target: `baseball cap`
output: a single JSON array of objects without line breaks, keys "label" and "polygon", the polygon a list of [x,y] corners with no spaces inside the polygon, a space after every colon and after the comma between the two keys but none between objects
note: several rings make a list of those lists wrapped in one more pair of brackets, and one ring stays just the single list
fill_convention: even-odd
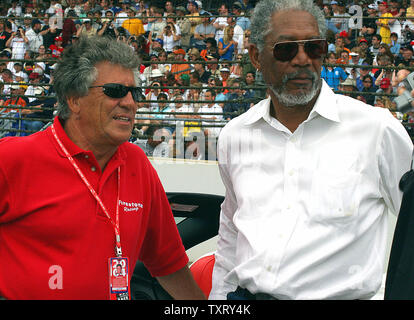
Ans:
[{"label": "baseball cap", "polygon": [[40,78],[40,77],[39,73],[35,72],[32,72],[31,74],[30,72],[29,79],[36,79]]},{"label": "baseball cap", "polygon": [[360,43],[364,42],[368,44],[368,41],[366,39],[362,39],[358,42]]},{"label": "baseball cap", "polygon": [[57,41],[63,41],[62,37],[58,36],[59,37],[55,37],[54,40]]},{"label": "baseball cap", "polygon": [[185,13],[188,11],[182,6],[178,6],[177,8],[176,6],[176,11],[180,11]]},{"label": "baseball cap", "polygon": [[156,42],[160,43],[161,47],[163,44],[163,40],[159,38],[157,38],[153,41]]},{"label": "baseball cap", "polygon": [[349,35],[348,34],[346,31],[341,31],[343,32],[340,32],[339,36],[343,37],[348,38]]},{"label": "baseball cap", "polygon": [[192,4],[193,5],[197,8],[198,8],[198,3],[195,1],[188,1],[188,4]]},{"label": "baseball cap", "polygon": [[388,78],[383,78],[380,83],[380,88],[385,89],[389,88],[391,83],[390,79]]},{"label": "baseball cap", "polygon": [[221,68],[220,71],[221,72],[230,72],[230,70],[228,68],[224,67],[225,68]]},{"label": "baseball cap", "polygon": [[184,55],[187,53],[183,50],[185,49],[178,49],[172,52],[175,54],[180,54]]}]

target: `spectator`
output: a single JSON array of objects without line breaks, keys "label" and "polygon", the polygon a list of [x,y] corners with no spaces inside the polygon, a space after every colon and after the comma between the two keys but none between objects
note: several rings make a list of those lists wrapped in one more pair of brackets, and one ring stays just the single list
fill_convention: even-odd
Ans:
[{"label": "spectator", "polygon": [[213,38],[215,34],[216,30],[215,28],[211,23],[210,19],[210,15],[208,13],[204,13],[201,15],[202,19],[202,23],[197,25],[194,32],[194,36],[193,47],[197,48],[200,51],[206,49],[206,39],[209,38]]},{"label": "spectator", "polygon": [[234,29],[232,26],[227,26],[224,31],[224,36],[218,42],[218,52],[220,56],[220,60],[233,60],[233,57],[234,53],[237,49],[237,42],[233,41]]},{"label": "spectator", "polygon": [[155,76],[154,79],[151,83],[150,86],[153,88],[147,89],[150,91],[146,92],[146,99],[150,104],[150,110],[153,111],[157,109],[158,107],[157,101],[158,97],[161,92],[161,85],[160,81],[156,80]]},{"label": "spectator", "polygon": [[206,68],[205,64],[201,63],[196,63],[199,62],[204,62],[204,61],[201,57],[197,59],[194,64],[194,70],[199,74],[200,82],[204,84],[208,84],[208,80],[211,76],[211,72],[206,70]]},{"label": "spectator", "polygon": [[11,48],[12,52],[12,59],[23,59],[26,51],[26,47],[29,41],[25,34],[24,28],[20,27],[19,27],[17,31],[12,33],[11,37],[7,40],[6,45],[7,47]]},{"label": "spectator", "polygon": [[[43,44],[45,45],[45,49],[50,47],[50,45],[54,44],[54,39],[58,36],[60,35],[60,31],[57,27],[56,20],[50,19],[48,14],[45,14],[43,21],[43,24],[42,31],[48,30],[48,32],[43,34]],[[63,24],[62,27],[63,29]]]},{"label": "spectator", "polygon": [[236,18],[236,24],[242,28],[243,32],[249,29],[250,29],[250,21],[248,17],[244,16],[244,15],[243,5],[238,1],[237,1],[233,3],[232,8],[232,12]]},{"label": "spectator", "polygon": [[37,88],[42,88],[43,90],[43,87],[38,85],[40,82],[42,77],[39,73],[35,72],[31,72],[29,76],[30,85],[27,87],[24,93],[25,96],[27,96],[28,100],[29,103],[33,102],[36,98],[32,96],[34,96]]},{"label": "spectator", "polygon": [[[115,26],[113,18],[113,11],[111,10],[107,10],[104,14],[105,16],[106,17],[102,19],[102,25],[97,31],[97,35],[111,37],[112,39],[116,39],[118,37],[119,33],[116,27]],[[128,21],[130,20],[126,20],[125,23]]]},{"label": "spectator", "polygon": [[175,10],[174,6],[173,1],[167,0],[165,3],[164,10],[165,8],[164,16],[167,17],[169,15],[175,15]]},{"label": "spectator", "polygon": [[335,43],[335,51],[334,51],[336,55],[337,56],[339,57],[341,53],[341,52],[346,51],[350,52],[350,50],[349,49],[345,47],[345,42],[343,37],[338,35],[336,38]]},{"label": "spectator", "polygon": [[363,89],[360,91],[368,94],[363,95],[367,104],[374,106],[375,100],[375,95],[372,93],[374,93],[378,90],[375,87],[371,76],[367,75],[362,78],[363,82]]},{"label": "spectator", "polygon": [[13,15],[14,17],[18,17],[22,16],[22,9],[20,5],[17,3],[19,3],[18,0],[12,0],[11,2],[11,6],[7,11],[7,16],[9,16]]},{"label": "spectator", "polygon": [[371,47],[369,48],[370,50],[374,55],[375,57],[378,54],[381,42],[382,42],[382,38],[381,35],[377,34],[376,34],[372,36]]},{"label": "spectator", "polygon": [[[222,82],[223,89],[224,88],[226,88],[228,86],[228,82],[230,74],[230,72],[229,65],[225,64],[222,64],[220,68],[220,79]],[[226,94],[229,92],[227,91],[229,90],[225,89],[224,90],[223,93]]]},{"label": "spectator", "polygon": [[[244,94],[250,105],[249,107],[252,107],[254,105],[255,99],[257,96],[256,90],[252,88],[244,88],[245,92]],[[255,72],[250,71],[246,73],[244,80],[245,84],[247,87],[251,87],[255,86]]]},{"label": "spectator", "polygon": [[228,26],[227,17],[229,16],[229,12],[228,5],[224,2],[222,3],[221,3],[218,9],[219,16],[213,21],[213,26],[216,28],[215,39],[217,43],[224,35],[224,28]]},{"label": "spectator", "polygon": [[[176,80],[178,80],[182,74],[190,74],[191,69],[189,64],[172,64],[171,68],[171,72],[174,76]],[[173,52],[175,56],[175,61],[179,61],[183,62],[187,60],[184,59],[186,52],[181,48],[173,51]]]},{"label": "spectator", "polygon": [[173,23],[168,23],[165,27],[163,32],[161,36],[163,41],[163,48],[167,53],[171,53],[172,52],[174,47],[179,45],[180,41],[180,36],[177,32]]},{"label": "spectator", "polygon": [[176,44],[174,45],[180,46],[181,44],[181,40],[182,36],[180,27],[176,22],[177,20],[174,13],[169,13],[166,18],[166,21],[167,25],[171,25],[173,26],[172,30],[175,30],[176,40]]},{"label": "spectator", "polygon": [[402,52],[402,56],[395,59],[395,65],[398,66],[402,64],[403,65],[407,67],[409,67],[413,56],[413,47],[409,44],[402,46],[401,50]]},{"label": "spectator", "polygon": [[136,15],[136,9],[132,6],[126,11],[129,19],[124,20],[122,24],[122,27],[128,31],[130,35],[139,36],[145,33],[145,31],[141,19],[137,18]]},{"label": "spectator", "polygon": [[166,26],[166,23],[163,18],[163,9],[159,8],[153,8],[153,14],[156,18],[155,19],[151,24],[151,26],[149,32],[148,39],[151,41],[157,38],[161,38],[163,33]]},{"label": "spectator", "polygon": [[3,107],[6,107],[10,105],[10,107],[6,108],[6,112],[14,112],[19,114],[19,122],[21,121],[21,117],[20,115],[28,112],[30,111],[23,108],[27,106],[28,102],[28,101],[26,97],[24,97],[24,88],[19,84],[13,84],[10,88],[11,94],[10,98],[9,98],[4,102]]},{"label": "spectator", "polygon": [[122,27],[123,22],[128,19],[128,13],[130,5],[130,2],[126,1],[122,1],[120,10],[115,14],[116,20],[115,18],[114,24],[116,28]]},{"label": "spectator", "polygon": [[242,53],[244,49],[244,32],[241,26],[237,24],[236,25],[236,21],[234,17],[227,17],[227,20],[228,26],[232,26],[233,28],[233,39],[237,44],[237,50],[234,52],[238,53]]},{"label": "spectator", "polygon": [[373,83],[375,79],[374,78],[370,73],[369,63],[365,60],[361,63],[361,65],[365,65],[367,67],[363,67],[359,68],[359,75],[356,80],[356,86],[358,91],[362,91],[363,87],[364,89],[363,78],[366,76],[370,76]]},{"label": "spectator", "polygon": [[[64,16],[67,17],[69,16],[69,12],[72,11],[78,16],[81,14],[81,8],[76,2],[76,0],[67,0],[68,5],[64,11]],[[102,1],[105,2],[105,0]]]},{"label": "spectator", "polygon": [[175,129],[175,122],[173,121],[169,121],[167,120],[174,117],[170,113],[175,111],[168,103],[168,96],[165,92],[161,92],[157,97],[157,103],[156,107],[151,112],[155,112],[154,117],[155,120],[159,120],[156,122],[169,131],[171,135],[174,133]]},{"label": "spectator", "polygon": [[[202,21],[199,17],[199,9],[198,5],[196,1],[189,1],[187,4],[187,9],[189,12],[186,16],[190,22],[191,26],[190,32],[191,38],[192,40],[194,37],[195,29],[197,25],[201,23]],[[192,41],[191,39],[190,42],[190,47],[191,45]]]},{"label": "spectator", "polygon": [[55,41],[56,42],[49,47],[49,48],[52,52],[52,58],[60,58],[64,49],[62,45],[63,41],[62,37],[59,36],[54,39]]},{"label": "spectator", "polygon": [[133,143],[140,147],[148,157],[165,158],[170,157],[171,152],[169,144],[169,140],[171,136],[170,132],[164,128],[159,126],[151,125],[146,131],[147,139],[138,139]]},{"label": "spectator", "polygon": [[11,83],[14,83],[12,71],[6,68],[2,70],[1,75],[1,79],[4,84],[3,90],[1,93],[5,95],[10,95],[11,93]]},{"label": "spectator", "polygon": [[186,12],[187,12],[185,8],[182,6],[178,6],[176,9],[176,15],[180,18],[177,18],[177,24],[180,30],[181,36],[181,47],[185,49],[186,49],[190,46],[191,30],[191,24],[189,20],[185,17]]},{"label": "spectator", "polygon": [[[392,14],[388,12],[388,3],[385,1],[383,1],[378,4],[378,7],[380,15],[380,19],[377,20],[376,23],[379,28],[379,34],[381,35],[382,41],[383,43],[390,44],[391,42],[391,37],[390,39],[391,34],[390,25],[390,19],[388,19],[392,17]],[[392,22],[396,21],[393,18]]]},{"label": "spectator", "polygon": [[[242,77],[243,72],[241,63],[239,62],[235,63],[233,63],[230,68],[230,78],[238,78]],[[237,54],[237,57],[236,55],[235,60],[242,61],[243,57],[243,55],[241,54]]]},{"label": "spectator", "polygon": [[241,82],[239,79],[234,79],[229,82],[229,87],[233,87],[236,89],[229,89],[229,93],[227,93],[228,96],[226,100],[228,102],[224,104],[223,112],[226,114],[225,119],[230,120],[243,113],[247,111],[250,107],[250,103],[245,100],[245,96],[242,91]]},{"label": "spectator", "polygon": [[339,33],[343,31],[346,31],[349,35],[349,19],[350,15],[346,12],[346,7],[343,1],[332,1],[335,3],[331,6],[334,12],[334,17],[332,20]]},{"label": "spectator", "polygon": [[395,33],[391,33],[390,37],[391,41],[390,48],[391,53],[393,54],[395,58],[399,55],[401,47],[401,43],[400,45],[398,38],[399,40],[398,34],[394,32]]},{"label": "spectator", "polygon": [[76,13],[72,10],[70,11],[69,11],[66,18],[64,19],[62,31],[62,37],[63,43],[62,41],[62,46],[65,47],[70,43],[73,35],[76,35],[77,30],[76,25],[73,18],[77,18]]},{"label": "spectator", "polygon": [[220,72],[218,64],[218,54],[214,54],[210,55],[207,55],[206,57],[208,62],[210,62],[211,63],[207,64],[207,70],[211,72],[212,76],[215,77],[220,78],[221,75]]},{"label": "spectator", "polygon": [[43,34],[47,33],[49,31],[47,30],[43,30],[42,32],[41,27],[42,29],[41,21],[37,19],[33,19],[31,25],[32,27],[26,32],[26,36],[28,40],[28,49],[36,53],[37,53],[40,46],[41,45],[43,45]]},{"label": "spectator", "polygon": [[356,86],[356,82],[355,80],[348,77],[345,81],[341,82],[340,87],[339,85],[339,90],[342,91],[341,94],[352,97],[352,98],[356,98],[356,92],[358,91]]},{"label": "spectator", "polygon": [[389,23],[390,29],[391,34],[395,33],[397,36],[397,38],[401,38],[402,24],[401,25],[402,20],[398,19],[404,17],[405,13],[405,9],[401,7],[401,3],[396,0],[392,0],[388,2],[390,6],[389,11],[395,19],[390,19],[388,23]]},{"label": "spectator", "polygon": [[15,70],[11,71],[13,72],[13,77],[15,82],[27,82],[29,78],[26,72],[23,71],[23,66],[21,62],[19,61],[15,62],[14,61],[13,68]]},{"label": "spectator", "polygon": [[376,5],[371,4],[369,5],[368,6],[368,14],[367,16],[363,18],[363,25],[360,31],[360,36],[361,36],[369,42],[367,43],[371,43],[372,37],[373,35],[377,33],[377,27],[376,23],[378,14]]},{"label": "spectator", "polygon": [[[338,90],[339,84],[345,80],[349,76],[345,72],[342,67],[322,66],[321,76],[333,90]],[[329,52],[325,58],[325,62],[329,64],[335,64],[336,62],[336,58],[334,53],[330,52]]]},{"label": "spectator", "polygon": [[200,119],[205,120],[210,120],[208,121],[202,121],[200,125],[209,127],[204,127],[203,129],[205,137],[212,137],[217,138],[221,130],[221,127],[210,127],[215,125],[219,125],[219,126],[223,124],[223,111],[222,107],[217,104],[215,100],[216,93],[214,89],[207,89],[204,95],[205,104],[199,108],[198,113]]},{"label": "spectator", "polygon": [[[392,87],[390,78],[385,78],[385,77],[380,80],[379,89],[375,92],[378,94],[389,94],[389,95],[395,92],[396,94],[396,90]],[[376,106],[379,98],[384,98],[377,95],[375,95],[374,104],[374,106]]]},{"label": "spectator", "polygon": [[6,48],[6,44],[7,40],[11,37],[11,33],[9,32],[7,26],[5,25],[9,22],[8,21],[2,20],[0,22],[0,51],[4,50]]},{"label": "spectator", "polygon": [[90,37],[96,35],[98,29],[93,26],[90,18],[86,18],[88,19],[84,19],[82,24],[80,28],[78,30],[76,34],[77,37],[85,36]]}]

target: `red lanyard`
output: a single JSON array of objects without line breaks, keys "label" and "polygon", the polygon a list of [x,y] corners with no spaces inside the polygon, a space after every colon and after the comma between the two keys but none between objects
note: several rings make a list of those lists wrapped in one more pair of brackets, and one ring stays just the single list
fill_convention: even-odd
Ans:
[{"label": "red lanyard", "polygon": [[116,245],[115,248],[115,252],[117,257],[122,257],[122,252],[120,239],[119,216],[119,203],[120,181],[120,167],[118,167],[118,188],[117,192],[116,213],[116,218],[115,223],[110,216],[105,206],[96,192],[72,157],[62,143],[58,137],[55,130],[54,125],[52,125],[51,128],[53,135],[63,152],[77,172],[82,180],[88,188],[102,209],[106,216],[112,224],[114,228]]}]

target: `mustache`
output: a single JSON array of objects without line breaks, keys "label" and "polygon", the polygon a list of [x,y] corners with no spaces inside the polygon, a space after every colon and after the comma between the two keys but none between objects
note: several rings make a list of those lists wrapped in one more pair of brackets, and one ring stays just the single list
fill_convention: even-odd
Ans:
[{"label": "mustache", "polygon": [[318,79],[318,74],[315,72],[311,71],[307,69],[302,69],[304,70],[299,70],[295,72],[287,74],[285,74],[282,78],[282,84],[285,85],[290,80],[305,76],[308,78],[312,79],[313,82],[316,82]]}]

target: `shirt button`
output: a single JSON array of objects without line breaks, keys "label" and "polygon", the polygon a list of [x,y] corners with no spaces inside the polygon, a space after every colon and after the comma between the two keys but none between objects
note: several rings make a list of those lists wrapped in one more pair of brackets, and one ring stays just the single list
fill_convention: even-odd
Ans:
[{"label": "shirt button", "polygon": [[94,166],[92,166],[91,169],[92,172],[95,172],[96,171],[96,167]]}]

